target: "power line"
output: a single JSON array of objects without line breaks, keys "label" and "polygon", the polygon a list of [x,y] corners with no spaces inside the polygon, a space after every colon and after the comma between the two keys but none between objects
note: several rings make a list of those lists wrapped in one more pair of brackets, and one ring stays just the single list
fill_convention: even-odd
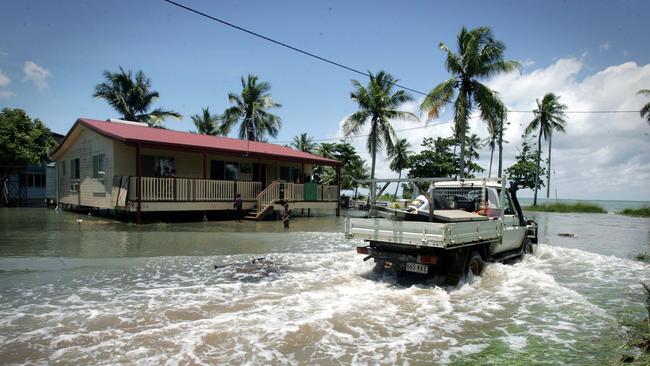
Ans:
[{"label": "power line", "polygon": [[[314,142],[335,141],[342,140],[358,138],[367,137],[370,135],[368,133],[364,135],[357,135],[345,137],[327,138],[312,139],[313,143]],[[454,122],[453,120],[449,120],[449,121],[427,124],[423,126],[412,127],[403,129],[395,130],[395,132],[401,132],[419,129],[427,128],[450,123]],[[275,141],[272,143],[280,144],[293,142],[293,140],[289,141]]]},{"label": "power line", "polygon": [[[343,69],[350,71],[357,74],[372,78],[370,74],[354,68],[304,50],[274,39],[221,19],[184,5],[172,0],[162,0],[177,7],[214,21],[267,41],[291,50]],[[597,111],[565,111],[565,113],[586,114],[598,113],[602,114],[609,113],[639,113],[639,110],[599,110]],[[427,93],[392,82],[387,83],[397,87],[420,95],[427,96]],[[508,112],[517,113],[532,113],[532,110],[508,110]],[[450,103],[453,101],[447,99],[437,98],[437,99]]]},{"label": "power line", "polygon": [[[171,0],[162,0],[168,3],[196,14],[249,34],[283,47],[330,64],[347,70],[370,78],[372,76],[367,73],[326,58],[298,48],[255,32],[202,12]],[[411,92],[426,96],[426,93],[392,82],[388,82],[388,83],[405,90],[411,91]]]},{"label": "power line", "polygon": [[[641,111],[637,110],[602,110],[584,111],[580,111],[575,110],[571,111],[565,111],[565,113],[578,114],[599,114],[620,113],[638,113]],[[532,113],[535,111],[531,110],[508,110],[509,113]]]}]

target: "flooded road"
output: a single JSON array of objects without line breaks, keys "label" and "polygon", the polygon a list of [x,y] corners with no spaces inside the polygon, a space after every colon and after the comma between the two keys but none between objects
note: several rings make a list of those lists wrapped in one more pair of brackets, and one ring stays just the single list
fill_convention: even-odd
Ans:
[{"label": "flooded road", "polygon": [[[644,298],[639,281],[650,280],[650,266],[632,259],[638,252],[650,252],[650,220],[607,214],[533,214],[540,224],[540,245],[536,254],[514,265],[489,264],[481,277],[452,289],[423,284],[407,287],[396,285],[392,277],[371,274],[372,265],[353,251],[360,242],[345,240],[340,232],[343,221],[333,217],[296,218],[286,233],[278,222],[216,222],[142,225],[110,224],[97,219],[41,209],[0,209],[0,360],[4,363],[103,364],[161,363],[200,364],[332,364],[407,363],[412,364],[521,363],[601,363],[619,358],[623,332],[619,320],[624,317],[642,318]],[[558,237],[558,233],[575,233],[574,238]]]}]

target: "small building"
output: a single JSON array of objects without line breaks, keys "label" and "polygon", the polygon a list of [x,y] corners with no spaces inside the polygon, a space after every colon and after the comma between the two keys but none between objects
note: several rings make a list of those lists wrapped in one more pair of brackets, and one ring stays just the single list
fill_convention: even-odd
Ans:
[{"label": "small building", "polygon": [[63,207],[110,209],[136,214],[136,223],[140,220],[141,212],[232,210],[235,193],[241,194],[244,210],[251,210],[258,218],[275,209],[280,209],[279,201],[287,201],[292,209],[332,209],[339,213],[339,185],[325,185],[310,181],[315,166],[331,166],[337,169],[337,183],[340,179],[340,162],[275,144],[190,133],[149,127],[145,124],[116,120],[102,121],[82,118],[77,120],[66,136],[50,155],[56,166],[57,200]]},{"label": "small building", "polygon": [[[1,203],[13,206],[42,206],[51,200],[54,201],[55,193],[55,170],[53,161],[45,163],[22,166],[0,166],[0,171],[9,171],[10,173],[7,178],[4,189],[6,192],[6,197],[0,198]],[[59,144],[64,137],[63,135],[52,132],[50,136]]]}]

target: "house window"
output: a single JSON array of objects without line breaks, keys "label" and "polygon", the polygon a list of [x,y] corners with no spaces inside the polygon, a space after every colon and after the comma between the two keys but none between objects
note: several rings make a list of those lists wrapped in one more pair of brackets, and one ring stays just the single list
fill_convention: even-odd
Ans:
[{"label": "house window", "polygon": [[225,179],[228,180],[238,180],[239,164],[235,162],[234,162],[226,162],[225,165]]},{"label": "house window", "polygon": [[104,154],[100,154],[98,155],[94,155],[93,158],[93,178],[103,178],[105,174],[105,156]]},{"label": "house window", "polygon": [[80,159],[78,158],[76,159],[72,159],[70,162],[70,177],[72,181],[70,183],[70,191],[73,192],[77,192],[79,191],[79,187],[80,171]]},{"label": "house window", "polygon": [[292,181],[295,183],[301,183],[301,168],[292,168]]},{"label": "house window", "polygon": [[45,176],[42,174],[29,174],[28,177],[28,186],[31,187],[45,187]]},{"label": "house window", "polygon": [[224,178],[224,161],[218,160],[211,160],[210,163],[210,179],[217,180],[223,180]]},{"label": "house window", "polygon": [[159,157],[155,156],[141,155],[141,172],[142,176],[151,177],[172,177],[176,175],[175,162],[173,157]]},{"label": "house window", "polygon": [[252,163],[241,163],[240,168],[240,173],[243,174],[252,174]]},{"label": "house window", "polygon": [[70,169],[71,179],[80,179],[80,160],[78,157],[77,159],[73,159],[71,160]]},{"label": "house window", "polygon": [[291,168],[289,167],[280,166],[280,179],[286,182],[292,182],[291,177]]}]

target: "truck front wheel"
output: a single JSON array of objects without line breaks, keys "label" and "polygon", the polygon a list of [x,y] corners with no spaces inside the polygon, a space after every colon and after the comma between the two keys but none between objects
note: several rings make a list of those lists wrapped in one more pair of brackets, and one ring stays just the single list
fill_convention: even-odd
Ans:
[{"label": "truck front wheel", "polygon": [[477,276],[481,273],[484,267],[484,263],[482,258],[479,252],[475,251],[470,254],[467,265],[466,273],[469,274],[471,273],[472,275]]},{"label": "truck front wheel", "polygon": [[524,239],[523,248],[523,255],[534,254],[534,247],[530,239],[526,238]]}]

